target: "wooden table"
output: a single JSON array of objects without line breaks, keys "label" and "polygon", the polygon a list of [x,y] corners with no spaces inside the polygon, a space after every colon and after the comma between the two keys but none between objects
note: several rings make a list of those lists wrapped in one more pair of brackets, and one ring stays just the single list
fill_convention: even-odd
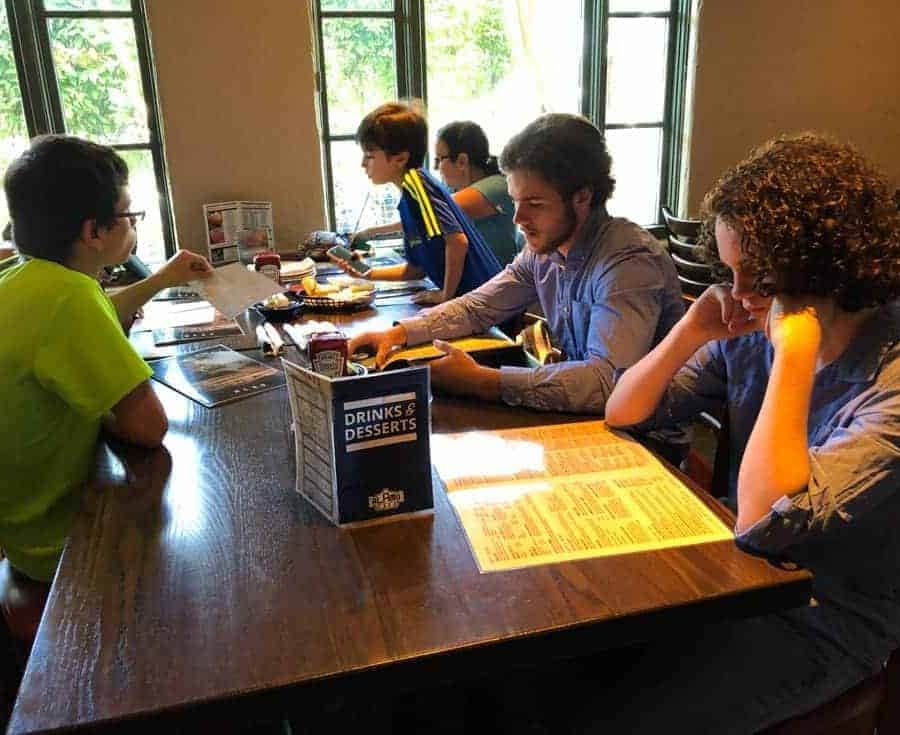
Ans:
[{"label": "wooden table", "polygon": [[[337,692],[399,688],[478,671],[607,648],[677,632],[684,624],[756,614],[805,603],[811,591],[808,573],[783,571],[724,542],[480,575],[461,527],[443,491],[436,490],[435,516],[348,530],[335,529],[295,492],[289,404],[282,389],[208,411],[162,385],[154,384],[171,422],[164,450],[100,450],[95,475],[57,573],[8,732],[27,733],[114,725],[159,732],[168,716],[200,722],[214,713],[286,708]],[[440,397],[433,402],[433,431],[529,425],[576,419]],[[397,306],[342,319],[356,328],[386,326],[412,308]],[[729,513],[710,501],[724,519]]]}]

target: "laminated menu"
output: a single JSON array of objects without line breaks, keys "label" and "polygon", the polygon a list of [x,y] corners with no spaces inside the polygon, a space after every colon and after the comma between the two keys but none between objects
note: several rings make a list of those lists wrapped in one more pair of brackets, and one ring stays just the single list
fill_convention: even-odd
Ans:
[{"label": "laminated menu", "polygon": [[438,435],[432,436],[432,458],[464,528],[481,572],[488,572],[579,559],[645,551],[734,539],[732,531],[698,498],[637,441],[607,428],[603,420],[515,429]]},{"label": "laminated menu", "polygon": [[216,345],[208,348],[150,362],[154,378],[186,396],[209,408],[284,386],[285,378],[281,370],[271,367],[222,345]]}]

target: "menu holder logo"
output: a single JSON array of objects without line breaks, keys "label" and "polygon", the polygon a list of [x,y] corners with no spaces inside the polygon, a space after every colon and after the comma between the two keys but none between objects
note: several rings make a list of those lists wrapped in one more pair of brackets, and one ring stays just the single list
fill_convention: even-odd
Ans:
[{"label": "menu holder logo", "polygon": [[376,493],[368,497],[368,508],[374,511],[382,513],[396,510],[401,506],[405,499],[405,493],[401,490],[395,490],[388,488],[383,488]]}]

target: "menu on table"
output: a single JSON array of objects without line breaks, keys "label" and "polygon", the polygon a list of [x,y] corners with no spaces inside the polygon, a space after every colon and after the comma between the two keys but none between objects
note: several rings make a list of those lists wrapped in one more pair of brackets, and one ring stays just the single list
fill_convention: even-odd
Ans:
[{"label": "menu on table", "polygon": [[608,429],[603,420],[517,429],[437,435],[432,436],[432,460],[447,489],[448,497],[460,519],[481,572],[504,570],[556,562],[645,551],[734,539],[732,531],[698,498],[637,441]]},{"label": "menu on table", "polygon": [[135,321],[131,329],[133,333],[201,324],[210,324],[227,319],[205,300],[180,302],[169,300],[167,301],[149,302],[142,308],[142,317]]},{"label": "menu on table", "polygon": [[217,345],[205,349],[154,361],[151,365],[153,378],[208,408],[244,398],[281,387],[285,384],[284,372],[253,359],[222,345]]},{"label": "menu on table", "polygon": [[243,335],[243,331],[238,323],[234,320],[228,320],[220,323],[204,324],[158,329],[153,330],[153,339],[156,346],[174,345],[204,340],[221,339],[222,337]]}]

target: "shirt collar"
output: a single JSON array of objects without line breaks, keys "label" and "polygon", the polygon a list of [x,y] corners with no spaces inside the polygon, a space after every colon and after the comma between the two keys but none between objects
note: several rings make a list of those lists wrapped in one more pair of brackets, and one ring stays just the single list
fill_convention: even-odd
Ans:
[{"label": "shirt collar", "polygon": [[880,308],[866,321],[838,360],[838,374],[841,379],[848,382],[872,382],[880,370],[886,356],[893,346],[900,341],[900,302],[895,301]]},{"label": "shirt collar", "polygon": [[567,256],[562,256],[557,250],[550,254],[550,260],[558,264],[574,267],[586,260],[602,237],[603,232],[612,220],[607,211],[605,205],[601,204],[592,210],[585,221],[581,229],[580,235],[569,251]]}]

